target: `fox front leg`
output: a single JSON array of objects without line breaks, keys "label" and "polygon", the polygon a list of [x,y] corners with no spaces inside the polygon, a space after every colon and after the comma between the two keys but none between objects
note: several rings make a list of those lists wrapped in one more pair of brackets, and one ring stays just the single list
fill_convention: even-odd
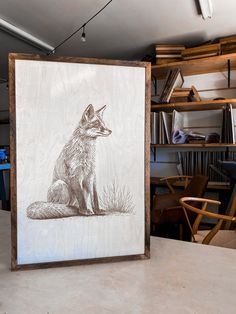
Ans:
[{"label": "fox front leg", "polygon": [[88,203],[90,201],[92,209],[94,213],[98,213],[100,212],[99,207],[98,196],[97,194],[96,183],[95,179],[93,175],[90,175],[87,179],[87,180],[83,182],[83,186],[85,191],[86,191],[87,199]]},{"label": "fox front leg", "polygon": [[98,197],[97,193],[96,184],[94,181],[92,188],[93,189],[92,198],[91,200],[93,209],[95,213],[99,213],[100,212],[99,205]]},{"label": "fox front leg", "polygon": [[79,204],[79,212],[85,214],[85,215],[89,215],[94,214],[93,211],[89,210],[86,203],[86,194],[83,188],[82,189],[82,184],[77,180],[73,178],[70,181],[70,185],[76,197]]}]

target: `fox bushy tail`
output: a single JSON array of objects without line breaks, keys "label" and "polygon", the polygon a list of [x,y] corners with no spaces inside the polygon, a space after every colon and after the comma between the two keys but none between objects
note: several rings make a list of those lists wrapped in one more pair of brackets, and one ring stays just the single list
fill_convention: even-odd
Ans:
[{"label": "fox bushy tail", "polygon": [[45,219],[62,218],[80,215],[79,210],[77,207],[69,206],[62,204],[51,203],[49,202],[38,201],[31,204],[27,209],[27,217],[33,219]]}]

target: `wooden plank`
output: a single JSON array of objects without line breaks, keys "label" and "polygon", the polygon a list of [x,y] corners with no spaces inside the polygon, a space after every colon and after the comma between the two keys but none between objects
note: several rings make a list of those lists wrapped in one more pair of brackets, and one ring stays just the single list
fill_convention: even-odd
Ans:
[{"label": "wooden plank", "polygon": [[214,109],[221,109],[225,104],[230,103],[231,103],[233,108],[236,108],[236,100],[234,97],[233,99],[213,100],[206,100],[195,102],[172,103],[162,104],[152,104],[151,109],[153,111],[171,111],[175,109],[179,111],[209,110]]},{"label": "wooden plank", "polygon": [[140,255],[120,256],[112,257],[98,258],[79,260],[70,260],[54,262],[48,262],[36,264],[25,264],[17,265],[17,264],[11,269],[12,271],[23,270],[46,269],[45,268],[66,267],[70,266],[89,265],[99,263],[118,262],[125,261],[130,260],[128,261],[137,260],[144,260],[149,258],[149,257],[143,254],[138,254]]},{"label": "wooden plank", "polygon": [[[231,185],[227,182],[223,183],[224,182],[213,182],[209,181],[207,185],[207,189],[210,190],[229,190],[231,189]],[[150,184],[160,186],[167,186],[166,182],[164,181],[160,181],[161,177],[151,177],[150,180]],[[184,182],[176,182],[172,184],[174,185],[172,186],[179,187],[184,187]]]},{"label": "wooden plank", "polygon": [[236,68],[236,53],[227,54],[223,55],[204,58],[191,60],[182,61],[174,62],[166,64],[158,65],[152,65],[152,75],[158,79],[164,79],[169,69],[180,68],[181,72],[182,72],[183,76],[202,74],[216,72],[227,71],[227,61],[229,60],[231,61],[230,65],[232,70]]},{"label": "wooden plank", "polygon": [[11,205],[11,269],[15,269],[17,265],[17,212],[16,179],[17,175],[16,170],[16,116],[15,99],[16,101],[15,92],[15,59],[9,56],[9,104],[10,126],[10,160],[11,168],[10,175],[11,189],[10,193]]},{"label": "wooden plank", "polygon": [[145,72],[145,184],[145,238],[145,253],[144,255],[148,258],[150,258],[150,114],[151,108],[150,103],[151,105],[151,65],[150,63],[146,63]]},{"label": "wooden plank", "polygon": [[108,65],[126,66],[135,67],[148,67],[150,64],[150,62],[137,61],[121,60],[106,59],[88,58],[75,57],[65,56],[47,56],[19,53],[9,53],[9,58],[17,60],[29,60],[40,61],[61,62],[80,63]]},{"label": "wooden plank", "polygon": [[218,143],[203,143],[201,144],[151,144],[151,147],[162,148],[197,148],[206,147],[210,148],[229,147],[236,147],[236,144]]}]

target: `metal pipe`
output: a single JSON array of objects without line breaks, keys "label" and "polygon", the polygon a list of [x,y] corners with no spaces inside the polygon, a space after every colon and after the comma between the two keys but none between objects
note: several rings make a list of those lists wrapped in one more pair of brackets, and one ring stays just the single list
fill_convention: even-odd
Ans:
[{"label": "metal pipe", "polygon": [[55,48],[27,32],[0,18],[0,29],[10,34],[15,37],[20,39],[33,46],[42,50],[51,51]]}]

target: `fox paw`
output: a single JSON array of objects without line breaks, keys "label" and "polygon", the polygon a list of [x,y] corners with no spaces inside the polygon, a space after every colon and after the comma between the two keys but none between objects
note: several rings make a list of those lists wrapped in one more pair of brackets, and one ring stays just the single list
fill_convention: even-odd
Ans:
[{"label": "fox paw", "polygon": [[87,209],[88,210],[84,210],[80,209],[79,212],[80,214],[88,216],[94,215],[94,214],[93,210]]},{"label": "fox paw", "polygon": [[106,211],[102,209],[97,209],[99,210],[94,211],[96,215],[105,215],[106,213]]}]

